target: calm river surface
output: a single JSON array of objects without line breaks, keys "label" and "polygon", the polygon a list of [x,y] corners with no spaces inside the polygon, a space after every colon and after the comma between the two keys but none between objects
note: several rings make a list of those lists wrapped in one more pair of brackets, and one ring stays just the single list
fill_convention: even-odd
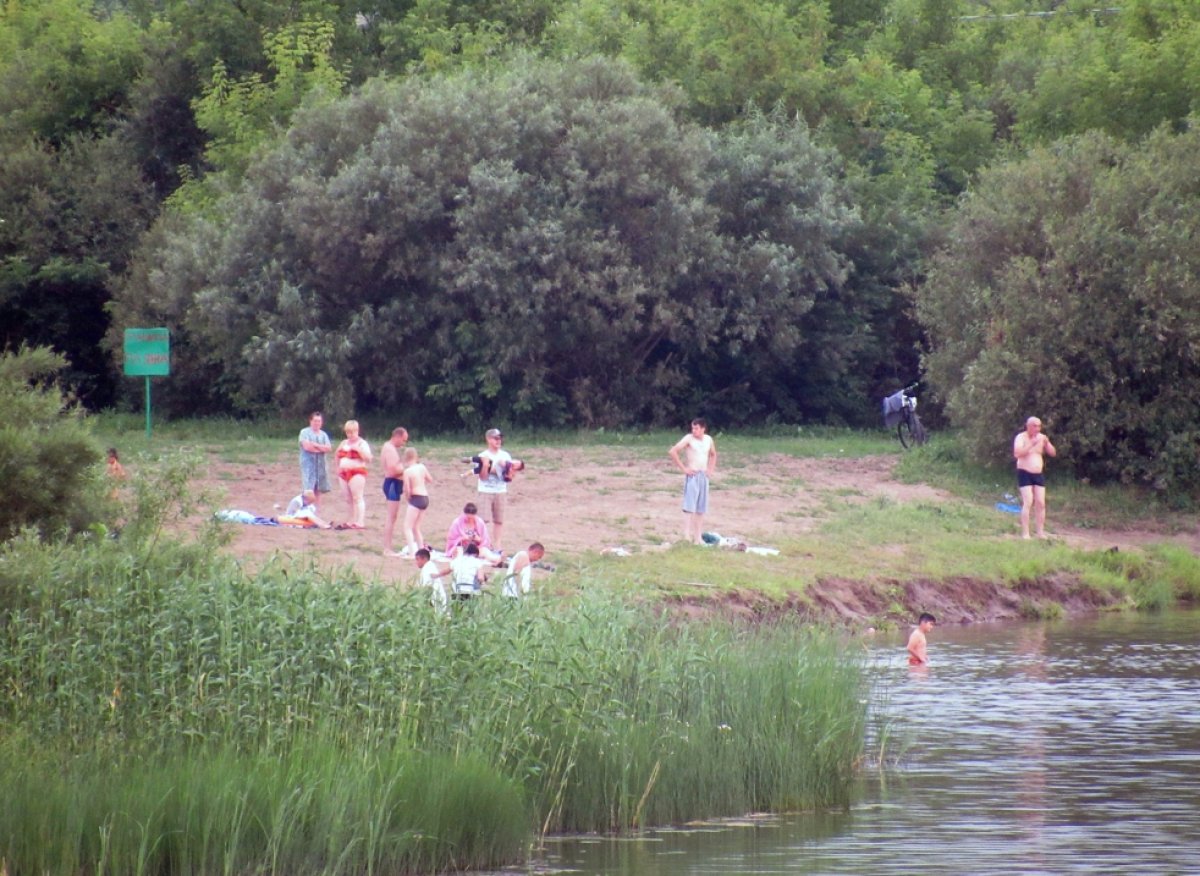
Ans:
[{"label": "calm river surface", "polygon": [[834,874],[1093,873],[1200,874],[1200,612],[1051,623],[935,629],[930,636],[931,669],[921,675],[904,665],[903,643],[893,636],[879,641],[874,652],[886,693],[877,718],[900,743],[898,761],[883,773],[869,771],[849,811],[740,822],[692,831],[656,831],[632,840],[572,839],[549,842],[543,866],[585,874]]}]

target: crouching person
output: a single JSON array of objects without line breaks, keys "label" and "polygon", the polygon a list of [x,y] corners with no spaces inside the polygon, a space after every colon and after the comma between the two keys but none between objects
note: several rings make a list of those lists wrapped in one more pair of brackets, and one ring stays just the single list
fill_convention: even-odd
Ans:
[{"label": "crouching person", "polygon": [[541,560],[546,555],[542,543],[534,542],[528,548],[517,553],[510,560],[506,571],[501,592],[501,596],[518,599],[531,592],[531,576],[533,565]]},{"label": "crouching person", "polygon": [[451,597],[456,600],[467,600],[480,595],[491,566],[488,561],[481,557],[478,545],[471,543],[466,545],[461,554],[450,563],[451,585]]},{"label": "crouching person", "polygon": [[431,603],[437,612],[444,615],[449,613],[449,600],[447,590],[442,578],[450,573],[450,569],[441,567],[432,560],[430,550],[423,548],[419,548],[414,555],[415,563],[420,573],[419,580],[420,586],[431,588]]}]

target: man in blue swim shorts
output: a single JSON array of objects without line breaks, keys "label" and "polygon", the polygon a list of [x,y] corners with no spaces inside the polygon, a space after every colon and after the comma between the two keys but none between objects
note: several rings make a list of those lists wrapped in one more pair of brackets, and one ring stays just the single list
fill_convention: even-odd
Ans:
[{"label": "man in blue swim shorts", "polygon": [[403,473],[402,452],[408,440],[407,429],[397,426],[393,431],[391,438],[382,445],[380,456],[382,462],[384,478],[382,488],[386,503],[386,520],[384,529],[383,554],[389,556],[399,556],[393,550],[394,531],[399,512],[401,497],[403,490]]}]

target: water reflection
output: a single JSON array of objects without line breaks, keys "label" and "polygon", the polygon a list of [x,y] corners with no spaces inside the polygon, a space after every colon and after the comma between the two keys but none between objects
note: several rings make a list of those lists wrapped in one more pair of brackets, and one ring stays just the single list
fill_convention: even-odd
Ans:
[{"label": "water reflection", "polygon": [[587,874],[878,873],[1200,873],[1200,811],[1196,801],[1200,763],[1200,612],[1160,616],[1113,617],[1084,622],[939,629],[930,642],[931,670],[916,677],[908,673],[903,640],[880,642],[881,675],[888,690],[882,718],[905,739],[903,756],[893,769],[866,774],[856,804],[847,812],[750,820],[694,831],[657,831],[633,840],[567,840],[551,845],[545,864]]}]

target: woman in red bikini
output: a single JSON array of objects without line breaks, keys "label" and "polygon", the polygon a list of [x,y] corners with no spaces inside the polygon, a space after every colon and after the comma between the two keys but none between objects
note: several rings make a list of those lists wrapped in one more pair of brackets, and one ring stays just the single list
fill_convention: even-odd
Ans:
[{"label": "woman in red bikini", "polygon": [[350,518],[342,528],[357,529],[365,529],[365,486],[368,467],[373,458],[368,442],[359,436],[359,423],[355,420],[348,420],[344,426],[346,437],[339,445],[336,451],[338,478],[343,482]]}]

